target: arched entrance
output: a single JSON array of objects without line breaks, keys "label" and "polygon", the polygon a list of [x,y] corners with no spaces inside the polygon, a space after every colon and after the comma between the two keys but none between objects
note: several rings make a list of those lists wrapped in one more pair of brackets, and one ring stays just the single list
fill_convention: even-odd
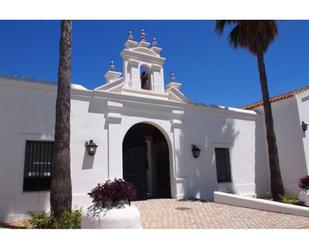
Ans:
[{"label": "arched entrance", "polygon": [[169,155],[169,150],[167,142],[161,131],[152,125],[144,123],[138,123],[130,128],[126,134],[123,141],[123,179],[130,182],[136,186],[138,193],[137,199],[156,198],[167,198],[171,197],[170,178]]}]

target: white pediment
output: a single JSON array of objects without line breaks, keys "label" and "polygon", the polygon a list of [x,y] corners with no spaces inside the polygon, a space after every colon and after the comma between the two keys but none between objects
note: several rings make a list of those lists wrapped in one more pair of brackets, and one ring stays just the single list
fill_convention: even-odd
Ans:
[{"label": "white pediment", "polygon": [[159,57],[159,55],[150,49],[149,48],[141,47],[135,47],[137,48],[133,48],[132,51],[137,52],[143,53],[149,55]]}]

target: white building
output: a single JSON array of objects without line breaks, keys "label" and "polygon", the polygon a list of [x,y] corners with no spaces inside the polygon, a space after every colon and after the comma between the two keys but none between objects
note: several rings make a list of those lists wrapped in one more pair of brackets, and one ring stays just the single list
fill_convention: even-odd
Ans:
[{"label": "white building", "polygon": [[[196,104],[187,99],[180,90],[181,84],[176,82],[174,74],[168,84],[164,83],[164,59],[160,54],[161,49],[154,40],[150,45],[142,32],[140,42],[135,42],[131,33],[121,53],[123,61],[123,72],[117,72],[112,62],[105,75],[106,83],[92,91],[80,85],[72,84],[71,99],[71,164],[73,196],[73,205],[84,206],[89,205],[88,192],[100,182],[116,178],[123,178],[136,185],[140,198],[151,198],[170,197],[179,199],[193,197],[208,200],[213,200],[213,191],[220,190],[244,195],[253,196],[268,189],[266,177],[267,167],[264,136],[261,130],[261,115],[251,110]],[[6,220],[23,215],[31,210],[49,210],[49,186],[52,163],[51,153],[54,136],[56,85],[32,80],[1,77],[0,82],[0,204],[0,220]],[[85,143],[91,140],[98,145],[95,155],[89,155]],[[199,157],[193,157],[193,148],[201,149]],[[299,177],[305,174],[305,170],[300,170]],[[256,178],[258,183],[264,185],[256,187]],[[300,102],[302,98],[294,100]],[[308,152],[308,138],[306,144]]]},{"label": "white building", "polygon": [[[298,179],[303,176],[309,174],[309,147],[308,130],[306,130],[306,126],[309,122],[309,86],[305,86],[305,87],[289,92],[271,98],[273,116],[279,156],[281,172],[286,193],[292,195],[296,195],[299,191],[297,184]],[[256,157],[256,179],[257,193],[261,195],[265,195],[270,192],[270,182],[266,136],[266,129],[264,123],[264,112],[262,102],[257,102],[244,107],[244,109],[256,111],[259,114],[257,119],[256,130]]]}]

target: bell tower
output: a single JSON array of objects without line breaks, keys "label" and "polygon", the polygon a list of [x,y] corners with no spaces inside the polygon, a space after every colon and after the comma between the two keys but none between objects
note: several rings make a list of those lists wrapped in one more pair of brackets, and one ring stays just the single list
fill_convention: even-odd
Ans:
[{"label": "bell tower", "polygon": [[162,49],[158,47],[158,42],[154,36],[151,44],[146,41],[146,35],[144,29],[141,29],[140,36],[140,42],[134,41],[132,31],[129,31],[128,39],[125,44],[125,48],[122,50],[121,54],[123,61],[123,70],[124,84],[123,91],[134,91],[148,93],[146,92],[157,94],[165,94],[164,79],[163,65],[166,58],[161,57],[160,53]]},{"label": "bell tower", "polygon": [[160,53],[162,49],[158,47],[158,43],[155,36],[150,44],[146,39],[146,35],[144,29],[141,29],[140,36],[140,41],[134,41],[132,31],[129,31],[128,37],[120,54],[123,60],[123,73],[115,71],[114,61],[111,59],[108,70],[105,74],[106,83],[94,89],[97,91],[111,92],[115,93],[139,97],[173,101],[180,102],[187,102],[189,101],[180,90],[181,83],[177,82],[174,73],[172,73],[169,83],[165,86],[164,81],[164,73],[163,66],[166,58],[161,57]]}]

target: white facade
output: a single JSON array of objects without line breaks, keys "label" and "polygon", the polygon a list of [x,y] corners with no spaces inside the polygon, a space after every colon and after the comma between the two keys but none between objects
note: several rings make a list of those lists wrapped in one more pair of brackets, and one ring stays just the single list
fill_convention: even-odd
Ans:
[{"label": "white facade", "polygon": [[[273,97],[276,101],[272,102],[272,110],[274,122],[274,126],[277,142],[280,166],[285,192],[290,195],[297,195],[300,190],[297,184],[299,178],[309,174],[309,146],[308,131],[303,131],[301,125],[302,122],[309,123],[309,87],[305,87],[302,89],[297,90],[290,94],[284,94],[280,96]],[[258,114],[256,134],[256,175],[257,195],[267,195],[270,191],[270,178],[266,137],[266,133],[263,106],[260,105],[254,108],[253,108]]]},{"label": "white facade", "polygon": [[[232,108],[194,104],[185,97],[180,91],[181,84],[173,81],[164,85],[164,58],[160,56],[160,49],[155,42],[151,46],[143,39],[138,43],[129,38],[121,54],[123,61],[123,73],[115,72],[113,63],[105,76],[107,83],[93,90],[89,90],[79,85],[72,84],[71,105],[71,167],[73,194],[73,205],[85,207],[89,205],[88,192],[100,182],[123,176],[122,146],[125,135],[132,126],[138,123],[146,123],[155,126],[164,136],[168,146],[171,196],[178,199],[194,197],[212,201],[214,190],[221,190],[243,195],[254,196],[256,192],[255,180],[256,140],[256,124],[257,114],[253,111]],[[25,152],[25,144],[27,140],[53,141],[54,135],[56,85],[33,81],[1,77],[0,82],[0,159],[0,216],[1,220],[22,216],[31,210],[49,210],[49,192],[23,192],[23,183]],[[232,182],[218,184],[214,147],[229,148]],[[142,66],[149,73],[150,90],[141,89],[140,70]],[[89,156],[85,147],[85,142],[91,139],[98,145],[95,156]],[[201,149],[200,157],[193,158],[191,148],[192,143]]]}]

